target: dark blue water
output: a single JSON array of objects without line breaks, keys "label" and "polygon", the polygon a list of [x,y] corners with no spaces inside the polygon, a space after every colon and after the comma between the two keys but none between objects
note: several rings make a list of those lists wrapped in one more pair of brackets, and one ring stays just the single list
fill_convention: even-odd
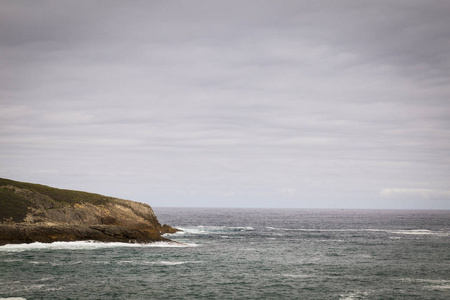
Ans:
[{"label": "dark blue water", "polygon": [[450,299],[450,211],[323,210],[155,208],[159,221],[183,228],[184,232],[169,236],[179,244],[132,245],[128,244],[80,242],[47,244],[9,245],[0,247],[0,298],[17,297],[28,299]]}]

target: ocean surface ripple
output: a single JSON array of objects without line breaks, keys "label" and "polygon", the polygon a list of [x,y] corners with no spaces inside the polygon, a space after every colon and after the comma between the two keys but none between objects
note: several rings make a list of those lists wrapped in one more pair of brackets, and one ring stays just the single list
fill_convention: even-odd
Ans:
[{"label": "ocean surface ripple", "polygon": [[160,222],[170,224],[184,231],[167,236],[177,243],[136,244],[85,242],[64,242],[48,244],[38,243],[0,246],[0,299],[235,299],[450,299],[450,211],[366,210],[256,209],[154,208]]}]

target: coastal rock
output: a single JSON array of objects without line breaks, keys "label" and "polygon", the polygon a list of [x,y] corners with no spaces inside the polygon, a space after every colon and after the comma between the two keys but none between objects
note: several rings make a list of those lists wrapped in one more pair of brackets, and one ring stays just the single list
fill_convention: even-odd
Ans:
[{"label": "coastal rock", "polygon": [[62,241],[91,240],[110,242],[135,242],[144,243],[166,240],[161,234],[172,233],[179,231],[165,224],[161,225],[151,207],[147,204],[83,192],[57,189],[41,185],[19,182],[6,179],[0,179],[0,244],[13,243],[47,242]]},{"label": "coastal rock", "polygon": [[57,225],[35,224],[16,224],[12,225],[0,225],[0,244],[22,243],[41,242],[45,243],[49,242],[64,241],[69,241],[92,240],[106,242],[124,242],[147,243],[157,241],[168,241],[156,232],[127,228],[122,226],[108,225],[94,225],[90,226],[80,225]]}]

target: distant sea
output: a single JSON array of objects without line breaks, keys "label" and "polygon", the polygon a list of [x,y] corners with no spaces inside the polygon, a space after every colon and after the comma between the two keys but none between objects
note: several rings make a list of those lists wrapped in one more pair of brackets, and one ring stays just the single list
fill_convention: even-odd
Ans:
[{"label": "distant sea", "polygon": [[382,210],[255,209],[178,208],[154,208],[159,221],[180,228],[183,232],[168,236],[177,243],[158,243],[149,245],[89,242],[8,245],[0,247],[0,298],[35,299],[450,299],[450,211]]}]

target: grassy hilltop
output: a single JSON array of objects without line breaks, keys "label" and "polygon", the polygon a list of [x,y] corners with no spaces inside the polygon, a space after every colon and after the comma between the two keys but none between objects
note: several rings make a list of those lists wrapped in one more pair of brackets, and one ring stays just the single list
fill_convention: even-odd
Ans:
[{"label": "grassy hilltop", "polygon": [[38,208],[36,203],[29,193],[18,193],[17,190],[25,191],[29,191],[33,194],[42,197],[41,195],[46,196],[62,206],[72,206],[77,203],[89,203],[95,205],[104,205],[114,198],[92,193],[70,190],[60,189],[38,184],[14,181],[8,179],[0,178],[0,222],[5,221],[9,219],[16,222],[20,222],[24,219],[31,208]]}]

